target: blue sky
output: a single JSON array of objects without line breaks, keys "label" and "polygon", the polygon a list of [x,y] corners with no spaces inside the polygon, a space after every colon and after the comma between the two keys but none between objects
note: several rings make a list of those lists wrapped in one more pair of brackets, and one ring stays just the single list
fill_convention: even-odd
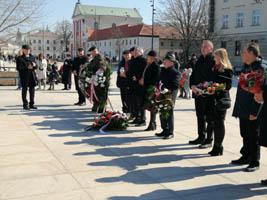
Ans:
[{"label": "blue sky", "polygon": [[[136,8],[137,8],[139,12],[143,18],[143,22],[146,24],[151,24],[152,15],[152,11],[151,4],[150,0],[80,0],[81,4],[90,5],[108,6],[115,7]],[[48,23],[49,25],[54,24],[58,21],[65,19],[71,20],[71,19],[75,5],[77,1],[78,0],[48,0],[48,2],[45,8],[45,10],[48,14],[43,23],[46,26]],[[157,2],[156,0],[155,3]]]}]

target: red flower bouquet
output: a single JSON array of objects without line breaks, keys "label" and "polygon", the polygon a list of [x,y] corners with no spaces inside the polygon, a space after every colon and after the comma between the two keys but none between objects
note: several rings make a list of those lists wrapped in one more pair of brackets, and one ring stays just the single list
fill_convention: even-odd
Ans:
[{"label": "red flower bouquet", "polygon": [[151,85],[150,88],[149,86],[146,92],[145,106],[145,110],[146,109],[153,112],[158,112],[157,103],[157,99],[159,95],[159,89],[155,86]]},{"label": "red flower bouquet", "polygon": [[128,126],[128,118],[126,114],[118,112],[106,111],[100,115],[95,121],[92,125],[91,128],[93,130],[101,130],[102,132],[105,130],[114,131],[118,131],[125,130]]},{"label": "red flower bouquet", "polygon": [[247,74],[241,73],[240,77],[239,78],[239,84],[242,89],[249,92],[253,94],[259,93],[261,91],[261,87],[263,83],[264,78],[266,78],[267,76],[266,72],[261,71],[263,70],[259,70],[257,71],[253,71]]},{"label": "red flower bouquet", "polygon": [[226,88],[226,84],[224,83],[219,83],[207,82],[203,82],[205,83],[201,83],[197,85],[197,88],[203,91],[203,94],[207,94],[211,95],[221,91],[224,91]]},{"label": "red flower bouquet", "polygon": [[162,117],[165,119],[168,119],[169,117],[169,113],[173,106],[172,94],[171,90],[164,88],[165,89],[161,89],[159,94],[157,98],[156,97],[157,109],[158,109],[161,116]]}]

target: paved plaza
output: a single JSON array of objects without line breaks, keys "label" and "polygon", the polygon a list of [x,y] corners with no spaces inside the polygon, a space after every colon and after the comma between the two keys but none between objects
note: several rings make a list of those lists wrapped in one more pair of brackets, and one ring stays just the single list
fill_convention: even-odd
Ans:
[{"label": "paved plaza", "polygon": [[[263,187],[259,183],[262,178],[267,178],[267,154],[266,149],[262,148],[260,170],[252,173],[243,172],[244,166],[236,166],[229,164],[231,160],[236,159],[240,156],[241,138],[239,134],[238,120],[232,117],[232,107],[228,112],[226,122],[226,137],[224,143],[224,156],[210,157],[207,153],[210,149],[200,150],[197,146],[189,145],[188,141],[197,137],[196,118],[194,108],[194,101],[181,99],[177,100],[175,108],[175,138],[170,140],[162,140],[155,137],[155,132],[144,132],[145,127],[130,127],[127,131],[110,133],[102,135],[96,131],[84,132],[84,128],[92,123],[95,115],[90,111],[91,105],[87,102],[87,106],[81,107],[72,105],[77,101],[77,95],[75,90],[67,91],[62,91],[63,85],[57,85],[55,91],[36,91],[36,105],[39,110],[27,111],[22,110],[21,91],[15,90],[16,86],[0,87],[0,200],[140,200],[205,200],[209,199],[224,200],[249,199],[258,200],[267,199],[267,187]],[[115,74],[114,72],[109,96],[115,109],[121,109],[119,90],[115,86]],[[231,90],[232,99],[235,99],[236,87]],[[157,117],[158,125],[157,132],[161,132],[159,120]]]}]

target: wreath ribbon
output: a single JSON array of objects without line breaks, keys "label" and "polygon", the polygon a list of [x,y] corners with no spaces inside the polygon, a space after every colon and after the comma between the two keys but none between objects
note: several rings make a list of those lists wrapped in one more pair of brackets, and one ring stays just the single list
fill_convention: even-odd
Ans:
[{"label": "wreath ribbon", "polygon": [[116,114],[114,115],[110,118],[108,123],[101,127],[99,131],[101,134],[108,134],[105,132],[104,131],[111,122],[112,120],[120,116],[122,114]]}]

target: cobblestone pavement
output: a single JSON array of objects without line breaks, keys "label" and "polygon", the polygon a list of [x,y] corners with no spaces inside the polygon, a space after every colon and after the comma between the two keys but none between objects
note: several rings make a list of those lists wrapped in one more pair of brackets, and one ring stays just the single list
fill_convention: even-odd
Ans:
[{"label": "cobblestone pavement", "polygon": [[[148,200],[191,200],[222,199],[232,200],[241,199],[267,199],[267,188],[260,185],[259,181],[263,178],[267,178],[267,168],[266,149],[262,148],[261,169],[252,173],[243,172],[244,166],[234,166],[228,163],[233,159],[237,159],[240,155],[241,139],[239,132],[238,120],[231,117],[232,109],[228,111],[226,122],[226,137],[224,143],[224,156],[210,157],[207,153],[210,149],[201,150],[196,146],[189,145],[188,141],[197,137],[196,119],[193,100],[178,99],[175,109],[175,138],[170,140],[162,140],[154,137],[155,132],[144,132],[145,127],[133,128],[123,132],[115,132],[103,135],[97,132],[84,132],[83,129],[94,121],[94,115],[90,110],[91,106],[88,102],[85,107],[78,107],[73,105],[77,100],[76,90],[62,91],[63,85],[57,85],[55,91],[36,91],[36,105],[39,110],[31,111],[23,111],[21,103],[21,91],[15,90],[16,87],[0,87],[0,128],[1,132],[0,143],[0,200],[117,200],[135,200],[139,199]],[[110,96],[113,105],[117,110],[121,107],[119,90],[115,87],[115,78],[113,74]],[[236,88],[232,88],[231,94],[234,100]],[[158,120],[157,132],[160,132],[160,124]]]}]

